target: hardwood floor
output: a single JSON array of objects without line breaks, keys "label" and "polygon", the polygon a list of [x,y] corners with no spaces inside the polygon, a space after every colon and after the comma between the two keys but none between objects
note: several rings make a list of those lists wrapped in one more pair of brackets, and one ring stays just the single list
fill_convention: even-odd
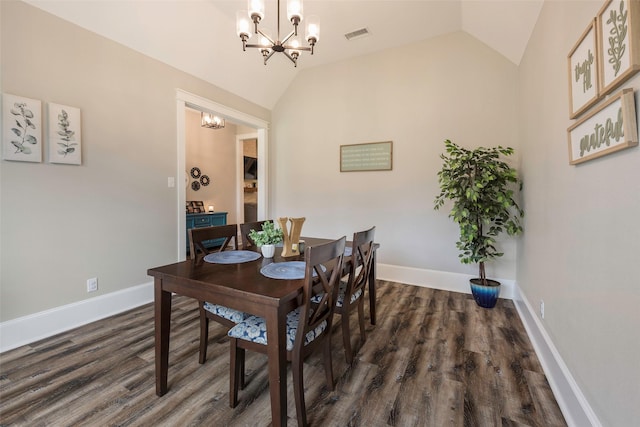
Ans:
[{"label": "hardwood floor", "polygon": [[[321,356],[314,355],[307,359],[304,370],[305,390],[309,423],[318,426],[564,426],[565,422],[512,302],[502,299],[492,311],[478,307],[470,295],[379,281],[378,292],[378,326],[367,325],[367,342],[361,347],[355,312],[352,318],[352,343],[357,354],[351,366],[346,365],[338,316],[334,317],[333,358],[337,386],[333,392],[326,388]],[[246,361],[247,385],[239,394],[240,404],[234,409],[229,408],[229,349],[225,329],[212,321],[207,363],[198,365],[198,314],[196,301],[174,296],[169,364],[169,392],[163,397],[155,396],[153,315],[151,304],[0,355],[0,426],[264,426],[271,425],[266,356],[248,351]],[[291,377],[289,373],[288,425],[297,425]]]}]

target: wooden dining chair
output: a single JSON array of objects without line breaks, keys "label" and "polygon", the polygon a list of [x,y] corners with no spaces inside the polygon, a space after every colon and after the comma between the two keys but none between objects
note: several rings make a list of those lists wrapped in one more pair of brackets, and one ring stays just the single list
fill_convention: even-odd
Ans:
[{"label": "wooden dining chair", "polygon": [[[199,254],[203,257],[210,253],[224,251],[231,245],[231,249],[238,250],[237,228],[239,227],[235,224],[228,225],[222,225],[197,228],[192,228],[188,230],[189,242],[190,259],[197,259]],[[220,245],[210,247],[209,242],[213,240],[220,240]]]},{"label": "wooden dining chair", "polygon": [[256,221],[254,222],[247,222],[240,225],[240,231],[242,242],[242,248],[244,249],[251,250],[255,248],[255,243],[250,239],[249,234],[252,230],[258,231],[262,230],[262,225],[267,221]]},{"label": "wooden dining chair", "polygon": [[[342,268],[346,236],[342,238],[325,244],[309,247],[305,253],[305,271],[300,306],[286,315],[286,345],[287,359],[292,365],[293,383],[298,425],[307,426],[303,379],[303,359],[321,346],[323,352],[326,380],[331,390],[335,385],[333,376],[331,354],[331,326]],[[235,407],[238,402],[238,386],[244,382],[244,362],[246,349],[267,354],[267,332],[265,319],[258,316],[252,316],[230,329],[228,334],[231,339],[230,346],[230,406]],[[314,295],[322,295],[318,301],[314,299]]]},{"label": "wooden dining chair", "polygon": [[374,244],[375,226],[367,230],[354,233],[351,248],[351,261],[349,265],[349,273],[346,279],[341,281],[338,296],[336,302],[336,313],[340,314],[341,318],[343,341],[345,349],[345,357],[348,364],[351,364],[353,360],[353,353],[351,344],[350,327],[349,320],[351,311],[357,307],[361,340],[361,346],[366,340],[364,316],[364,295],[373,263]]},{"label": "wooden dining chair", "polygon": [[[237,224],[231,224],[229,225],[224,225],[189,229],[190,259],[197,260],[199,255],[203,257],[210,253],[223,251],[229,248],[236,250],[238,249],[237,238]],[[199,301],[200,336],[199,363],[203,364],[206,360],[209,326],[209,320],[213,320],[230,329],[249,316],[245,313],[225,306],[204,301]],[[221,240],[221,245],[211,249],[207,247],[207,242],[212,240]]]}]

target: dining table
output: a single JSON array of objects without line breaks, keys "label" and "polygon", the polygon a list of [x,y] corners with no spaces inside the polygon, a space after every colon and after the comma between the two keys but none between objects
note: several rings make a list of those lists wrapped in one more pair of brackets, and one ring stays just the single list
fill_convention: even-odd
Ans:
[{"label": "dining table", "polygon": [[[278,247],[273,258],[260,257],[254,261],[234,263],[213,263],[205,261],[202,257],[148,269],[147,273],[154,278],[155,369],[156,383],[156,395],[163,396],[168,390],[169,350],[172,294],[182,295],[201,301],[206,301],[260,316],[266,320],[267,334],[268,375],[273,426],[283,426],[287,424],[286,329],[286,314],[299,305],[299,298],[302,293],[303,279],[278,279],[267,277],[261,273],[261,269],[271,263],[305,259],[303,255],[283,258]],[[375,325],[375,286],[376,274],[375,253],[379,245],[374,246],[373,263],[369,278],[370,317],[371,323]],[[329,242],[334,239],[307,237],[302,237],[308,247]],[[348,273],[352,257],[346,252],[344,260],[344,272]]]}]

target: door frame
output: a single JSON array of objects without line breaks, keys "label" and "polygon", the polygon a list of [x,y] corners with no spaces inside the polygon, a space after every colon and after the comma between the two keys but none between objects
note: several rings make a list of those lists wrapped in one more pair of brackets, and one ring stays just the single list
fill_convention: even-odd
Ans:
[{"label": "door frame", "polygon": [[[268,138],[269,122],[226,106],[192,93],[176,88],[176,113],[177,169],[176,173],[177,193],[177,239],[178,261],[186,260],[186,218],[185,214],[186,196],[186,189],[185,184],[187,178],[186,171],[186,131],[185,108],[191,108],[200,111],[213,113],[223,117],[227,120],[256,129],[255,134],[250,134],[257,138],[258,156],[258,195],[258,218],[265,218],[268,211],[268,195],[267,191],[268,185]],[[244,180],[239,178],[243,175],[241,169],[234,178],[234,185],[237,190],[238,198],[244,197]],[[236,157],[240,163],[242,158],[241,142],[237,136],[236,141]]]}]

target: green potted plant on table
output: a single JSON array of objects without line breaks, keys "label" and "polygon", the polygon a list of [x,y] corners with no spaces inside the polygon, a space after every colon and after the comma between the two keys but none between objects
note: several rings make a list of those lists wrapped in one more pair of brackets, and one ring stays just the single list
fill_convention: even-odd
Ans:
[{"label": "green potted plant on table", "polygon": [[479,278],[470,279],[471,290],[477,304],[486,308],[492,308],[496,304],[500,290],[500,283],[486,278],[485,262],[504,255],[495,248],[496,238],[505,231],[510,235],[517,235],[523,231],[519,220],[523,215],[523,211],[514,199],[514,190],[521,191],[521,185],[516,170],[503,161],[500,157],[512,155],[514,150],[508,147],[480,148],[469,150],[461,147],[450,141],[445,140],[446,154],[440,156],[444,161],[443,168],[437,173],[441,191],[434,201],[434,209],[439,210],[448,199],[454,202],[449,215],[459,226],[460,238],[456,245],[460,252],[459,257],[461,262],[465,264],[475,263],[479,265]]},{"label": "green potted plant on table", "polygon": [[272,221],[265,221],[262,225],[262,231],[250,230],[248,237],[260,248],[262,253],[265,258],[273,258],[275,251],[275,245],[283,241],[283,232],[281,229],[277,229]]}]

